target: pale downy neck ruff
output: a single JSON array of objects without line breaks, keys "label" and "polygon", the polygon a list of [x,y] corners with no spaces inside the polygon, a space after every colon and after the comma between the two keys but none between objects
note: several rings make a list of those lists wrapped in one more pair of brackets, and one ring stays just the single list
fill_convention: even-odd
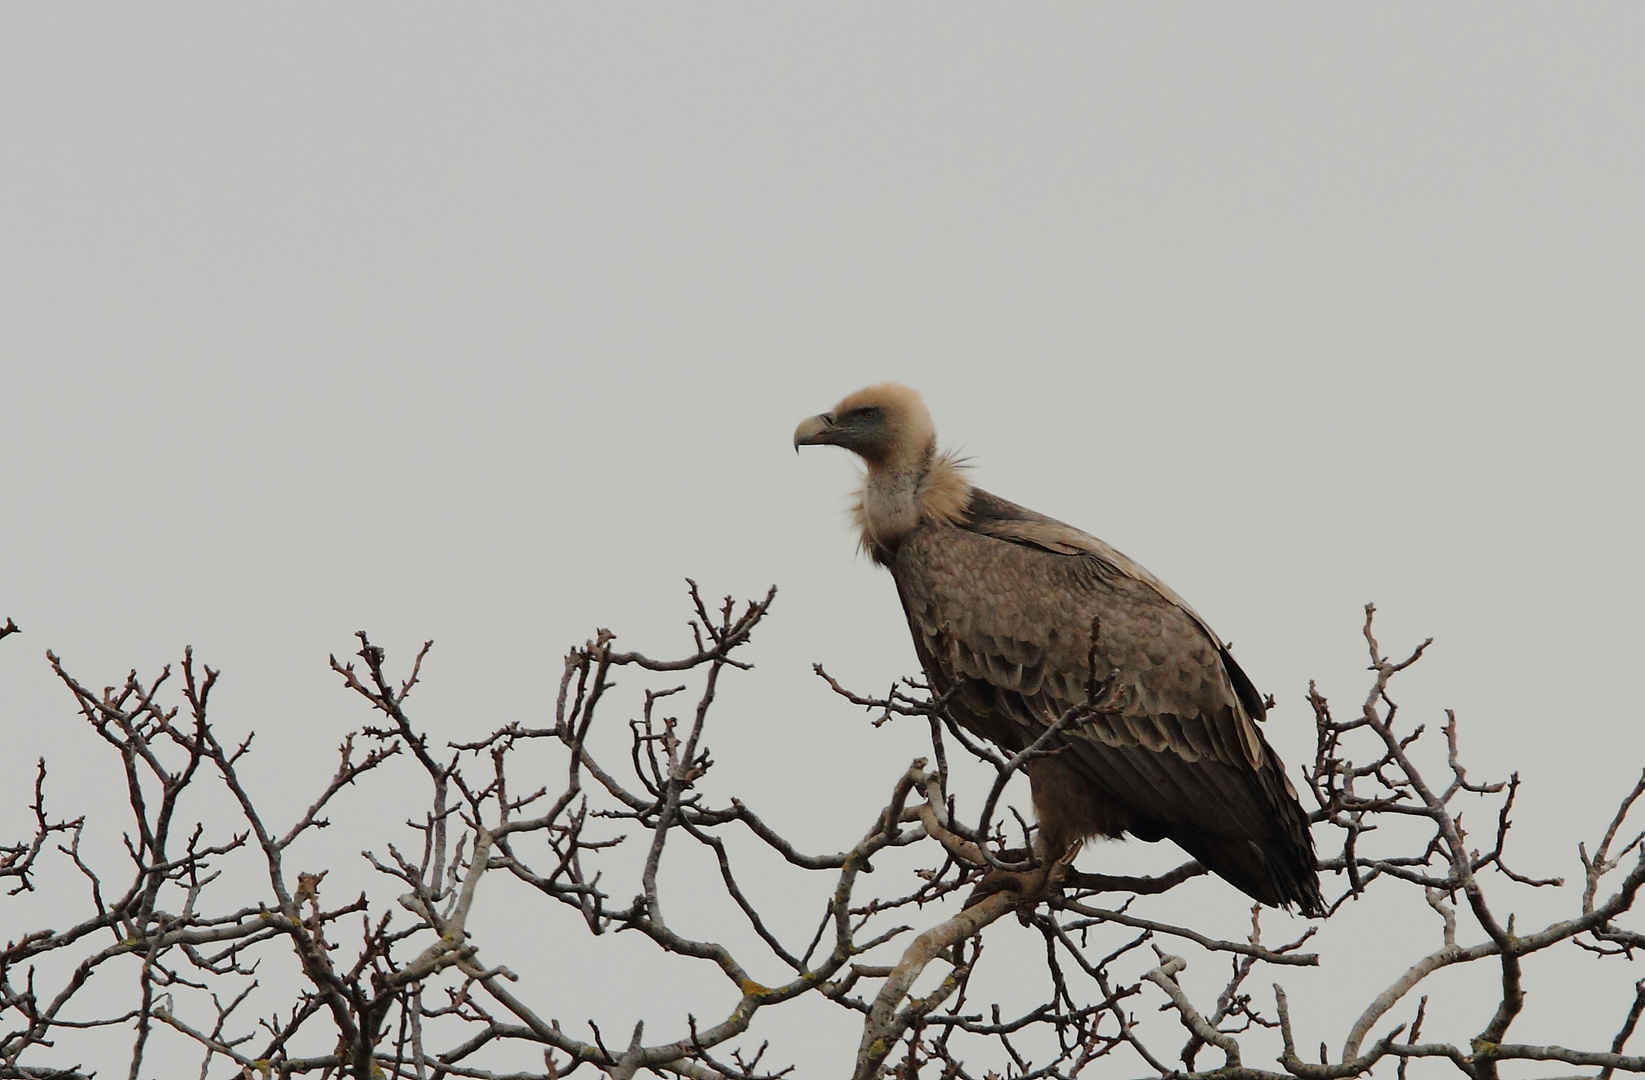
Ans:
[{"label": "pale downy neck ruff", "polygon": [[869,467],[852,513],[860,532],[859,547],[878,563],[888,563],[903,539],[921,524],[954,525],[963,519],[973,488],[964,476],[964,466],[948,452],[937,453],[934,435],[915,451]]}]

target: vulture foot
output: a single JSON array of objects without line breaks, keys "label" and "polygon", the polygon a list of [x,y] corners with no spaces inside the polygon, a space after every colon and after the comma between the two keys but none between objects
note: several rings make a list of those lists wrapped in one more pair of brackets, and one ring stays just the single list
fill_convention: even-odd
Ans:
[{"label": "vulture foot", "polygon": [[1001,892],[1014,892],[1021,894],[1023,915],[1041,902],[1060,893],[1071,866],[1082,845],[1076,843],[1070,850],[1055,862],[1040,865],[1027,871],[988,870],[967,899],[964,906],[969,908],[990,895]]}]

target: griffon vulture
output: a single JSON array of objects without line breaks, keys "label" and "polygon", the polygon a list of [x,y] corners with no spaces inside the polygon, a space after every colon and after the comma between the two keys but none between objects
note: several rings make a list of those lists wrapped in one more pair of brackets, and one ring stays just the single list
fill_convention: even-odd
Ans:
[{"label": "griffon vulture", "polygon": [[955,691],[947,708],[960,726],[1012,752],[1029,745],[1069,708],[1086,702],[1091,679],[1118,670],[1118,685],[1108,689],[1110,708],[1067,730],[1067,749],[1027,764],[1042,856],[1056,860],[1085,837],[1132,835],[1149,842],[1169,838],[1215,873],[1264,905],[1297,906],[1308,916],[1323,912],[1308,821],[1279,760],[1254,723],[1264,718],[1265,703],[1222,641],[1176,593],[1139,565],[1097,538],[972,486],[951,454],[938,452],[932,420],[916,392],[894,383],[861,390],[795,429],[794,445],[839,445],[859,454],[868,467],[855,512],[862,549],[894,577],[921,664],[935,692]]}]

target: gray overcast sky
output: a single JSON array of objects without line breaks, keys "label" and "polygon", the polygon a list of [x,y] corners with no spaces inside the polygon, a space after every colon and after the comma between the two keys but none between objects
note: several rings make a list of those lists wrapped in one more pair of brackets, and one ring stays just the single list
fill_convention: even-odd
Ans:
[{"label": "gray overcast sky", "polygon": [[[1478,771],[1524,773],[1522,870],[1564,873],[1641,766],[1639,673],[1645,315],[1645,9],[1637,5],[904,5],[171,6],[9,5],[0,16],[0,608],[27,631],[0,646],[5,785],[44,752],[67,784],[91,746],[41,657],[48,646],[97,686],[177,658],[186,642],[225,673],[219,718],[264,732],[272,798],[298,799],[312,754],[364,719],[324,666],[364,626],[400,656],[433,637],[422,716],[451,737],[542,710],[563,650],[603,624],[652,653],[683,645],[682,577],[742,596],[782,588],[750,677],[724,701],[720,782],[782,811],[794,772],[836,771],[849,836],[917,748],[917,732],[874,731],[834,704],[808,671],[814,659],[865,689],[916,667],[889,578],[855,555],[844,512],[854,473],[842,452],[791,452],[793,424],[862,384],[892,378],[923,390],[944,440],[972,455],[980,485],[1099,534],[1171,582],[1235,645],[1244,667],[1280,701],[1269,735],[1294,766],[1312,745],[1302,695],[1310,677],[1347,706],[1365,691],[1360,606],[1375,599],[1389,651],[1439,639],[1403,690],[1411,710],[1457,709]],[[837,820],[793,807],[791,827],[812,843],[839,845]]]}]

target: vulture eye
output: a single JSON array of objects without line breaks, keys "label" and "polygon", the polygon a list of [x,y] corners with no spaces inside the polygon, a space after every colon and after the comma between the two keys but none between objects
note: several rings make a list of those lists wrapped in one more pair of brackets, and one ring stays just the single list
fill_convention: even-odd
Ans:
[{"label": "vulture eye", "polygon": [[860,408],[859,413],[862,419],[872,421],[878,418],[880,411],[878,407],[872,406]]}]

